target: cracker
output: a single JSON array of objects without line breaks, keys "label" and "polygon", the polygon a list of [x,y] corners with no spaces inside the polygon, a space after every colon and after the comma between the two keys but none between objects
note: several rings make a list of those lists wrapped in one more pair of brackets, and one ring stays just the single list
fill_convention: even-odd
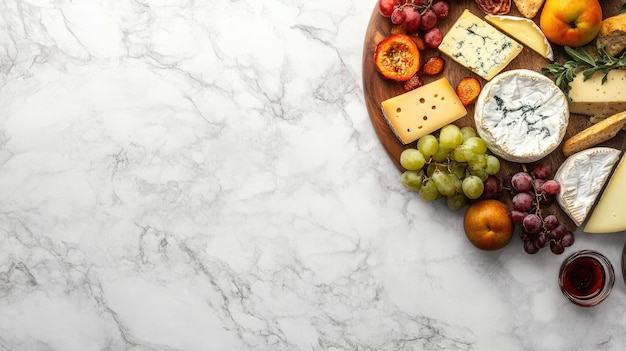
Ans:
[{"label": "cracker", "polygon": [[609,140],[616,136],[619,132],[626,124],[626,111],[623,111],[600,121],[597,123],[583,130],[565,141],[562,148],[563,153],[567,157],[575,153]]},{"label": "cracker", "polygon": [[531,19],[535,17],[541,8],[545,0],[514,0],[515,5],[521,14],[525,17]]}]

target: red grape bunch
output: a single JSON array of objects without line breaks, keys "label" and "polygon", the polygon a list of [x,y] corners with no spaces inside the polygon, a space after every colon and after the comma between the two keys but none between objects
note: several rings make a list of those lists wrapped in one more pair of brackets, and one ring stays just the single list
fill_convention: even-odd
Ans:
[{"label": "red grape bunch", "polygon": [[379,0],[378,4],[379,12],[385,17],[389,17],[393,24],[402,26],[408,33],[422,33],[426,45],[433,48],[438,47],[443,38],[443,34],[440,29],[436,27],[437,21],[447,18],[450,13],[450,3],[446,0]]},{"label": "red grape bunch", "polygon": [[560,185],[555,179],[549,179],[551,168],[548,163],[538,163],[529,173],[525,171],[516,173],[505,180],[506,186],[510,189],[513,196],[512,200],[513,208],[511,216],[514,223],[521,225],[520,237],[523,243],[525,252],[529,254],[534,254],[549,244],[551,251],[555,254],[562,254],[565,248],[571,246],[574,242],[574,234],[552,214],[544,215],[541,206],[551,204],[560,190]]}]

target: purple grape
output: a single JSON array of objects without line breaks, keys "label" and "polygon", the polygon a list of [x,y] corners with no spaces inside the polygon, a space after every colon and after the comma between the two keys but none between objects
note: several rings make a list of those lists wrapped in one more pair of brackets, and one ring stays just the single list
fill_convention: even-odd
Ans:
[{"label": "purple grape", "polygon": [[512,202],[514,209],[524,212],[527,212],[531,210],[533,206],[533,196],[526,192],[521,192],[517,194],[512,198]]},{"label": "purple grape", "polygon": [[421,19],[419,26],[419,29],[426,31],[430,29],[435,27],[437,23],[437,16],[433,10],[429,9],[422,14]]},{"label": "purple grape", "polygon": [[519,172],[515,174],[514,174],[512,178],[511,179],[511,184],[513,189],[519,193],[529,191],[532,187],[533,182],[532,184],[533,179],[532,178],[528,173],[524,172]]},{"label": "purple grape", "polygon": [[546,180],[541,189],[547,194],[551,195],[555,195],[559,193],[561,188],[561,187],[558,181],[554,180]]},{"label": "purple grape", "polygon": [[445,1],[435,1],[431,6],[431,8],[436,15],[438,19],[444,19],[448,17],[450,13],[451,8],[449,3]]},{"label": "purple grape", "polygon": [[564,251],[564,247],[561,243],[560,241],[550,241],[550,249],[554,254],[559,255],[563,253]]},{"label": "purple grape", "polygon": [[484,188],[482,196],[482,198],[487,199],[492,199],[496,197],[499,191],[500,187],[500,181],[497,177],[493,175],[489,175],[485,181],[484,182]]},{"label": "purple grape", "polygon": [[569,231],[562,237],[561,241],[561,245],[564,247],[568,247],[572,245],[573,245],[574,241],[575,241],[573,233],[570,231]]},{"label": "purple grape", "polygon": [[542,222],[540,217],[535,214],[528,214],[523,220],[522,224],[526,232],[533,234],[537,233],[541,230],[542,226]]},{"label": "purple grape", "polygon": [[435,27],[428,30],[423,34],[423,38],[426,45],[431,48],[437,48],[441,43],[443,39],[443,34],[439,28]]},{"label": "purple grape", "polygon": [[380,13],[385,17],[390,17],[391,14],[395,6],[398,5],[398,2],[394,0],[379,0],[378,4]]},{"label": "purple grape", "polygon": [[565,225],[561,223],[560,222],[551,232],[551,237],[557,240],[559,240],[563,238],[567,232],[568,231]]},{"label": "purple grape", "polygon": [[536,247],[540,249],[546,246],[548,242],[548,240],[547,236],[543,234],[539,234],[535,239],[533,242],[535,246]]},{"label": "purple grape", "polygon": [[547,229],[551,230],[555,228],[559,225],[559,221],[557,217],[554,215],[550,214],[544,218],[544,222]]},{"label": "purple grape", "polygon": [[392,23],[398,25],[402,24],[405,20],[405,13],[401,7],[396,6],[391,14],[390,19]]},{"label": "purple grape", "polygon": [[513,222],[513,223],[518,224],[522,224],[522,223],[524,219],[528,214],[527,212],[519,211],[514,209],[514,210],[511,211],[511,218]]},{"label": "purple grape", "polygon": [[419,12],[414,8],[410,6],[403,7],[404,16],[404,20],[402,23],[403,27],[405,28],[407,32],[413,32],[417,31],[420,25],[421,21],[421,16]]},{"label": "purple grape", "polygon": [[546,163],[540,163],[536,164],[531,172],[531,176],[534,178],[539,179],[544,179],[544,180],[548,179],[548,178],[551,173],[551,168],[550,164]]}]

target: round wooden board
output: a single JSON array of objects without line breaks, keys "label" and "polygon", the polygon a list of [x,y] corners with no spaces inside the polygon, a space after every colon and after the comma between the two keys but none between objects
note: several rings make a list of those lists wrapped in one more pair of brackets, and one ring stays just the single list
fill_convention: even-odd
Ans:
[{"label": "round wooden board", "polygon": [[[381,143],[399,171],[404,171],[399,162],[400,153],[407,147],[416,147],[415,143],[404,145],[398,140],[384,118],[381,108],[381,102],[387,99],[404,93],[403,84],[383,78],[376,69],[373,59],[376,46],[380,41],[391,34],[392,25],[389,19],[379,14],[376,2],[365,36],[362,61],[364,94],[367,109],[374,128]],[[550,62],[527,47],[506,67],[504,71],[523,68],[539,72],[541,68],[547,66]],[[445,34],[462,12],[467,9],[481,18],[485,15],[472,0],[452,1],[451,12],[447,19],[439,21],[438,26]],[[446,67],[443,74],[454,87],[463,77],[477,77],[484,86],[486,81],[450,59],[442,56],[446,62]],[[589,117],[571,114],[566,135],[564,140],[591,125]],[[570,230],[575,230],[575,224],[560,208],[556,202],[546,208],[544,213],[554,213]],[[546,162],[550,164],[554,173],[565,158],[560,148],[538,162]],[[621,3],[617,0],[610,1],[600,1],[605,18],[619,13]],[[505,175],[522,170],[521,164],[501,160],[501,170],[498,175],[501,180]],[[612,147],[622,150],[626,149],[626,132],[621,131],[614,139],[600,145]],[[468,114],[454,123],[460,126],[474,126],[474,104],[467,107]],[[422,62],[429,57],[439,55],[438,49],[428,49],[422,51]],[[562,47],[554,46],[555,59],[560,60],[562,53]],[[521,16],[513,3],[509,15]],[[503,193],[500,199],[511,206],[510,197]],[[437,80],[441,76],[430,77],[424,76],[425,83]],[[538,24],[539,18],[539,13],[533,20]],[[533,166],[527,165],[529,169]]]}]

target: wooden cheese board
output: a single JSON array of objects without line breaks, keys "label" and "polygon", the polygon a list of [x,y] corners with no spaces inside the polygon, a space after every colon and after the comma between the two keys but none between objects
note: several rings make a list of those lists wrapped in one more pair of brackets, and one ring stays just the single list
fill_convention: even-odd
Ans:
[{"label": "wooden cheese board", "polygon": [[[377,1],[373,1],[375,5],[365,34],[362,61],[362,71],[365,102],[371,121],[379,139],[389,156],[399,171],[404,170],[400,164],[399,159],[401,152],[408,147],[416,147],[415,142],[404,146],[397,138],[383,116],[380,103],[387,99],[404,93],[403,84],[383,78],[377,70],[373,59],[376,46],[380,41],[391,34],[392,26],[390,20],[379,13]],[[528,48],[524,48],[521,53],[502,71],[517,69],[528,69],[539,72],[551,62]],[[431,77],[423,76],[424,82],[428,83],[444,76],[455,86],[463,77],[477,77],[483,86],[486,81],[466,68],[443,56],[446,62],[446,68],[440,75]],[[463,0],[459,1],[451,1],[451,9],[450,16],[444,20],[440,20],[437,25],[445,34],[466,8],[482,19],[485,15],[473,0]],[[571,114],[564,140],[591,125],[589,116]],[[560,147],[549,155],[536,162],[545,162],[550,164],[554,173],[566,158]],[[545,210],[556,215],[562,223],[572,230],[576,228],[575,224],[559,207],[555,202]],[[611,1],[600,1],[605,18],[619,13],[622,3],[617,0]],[[523,165],[501,159],[501,169],[498,176],[501,180],[505,175],[517,172],[522,170]],[[621,150],[626,150],[626,131],[621,131],[615,138],[600,145],[611,147]],[[454,123],[459,126],[474,126],[474,104],[467,107],[468,114]],[[426,49],[421,52],[423,60],[439,54],[438,49]],[[563,48],[552,44],[556,61],[562,60]],[[509,15],[522,17],[513,3]],[[500,198],[511,206],[510,197],[506,194],[502,194]],[[533,20],[539,24],[539,13]],[[527,165],[528,169],[533,166]]]}]

